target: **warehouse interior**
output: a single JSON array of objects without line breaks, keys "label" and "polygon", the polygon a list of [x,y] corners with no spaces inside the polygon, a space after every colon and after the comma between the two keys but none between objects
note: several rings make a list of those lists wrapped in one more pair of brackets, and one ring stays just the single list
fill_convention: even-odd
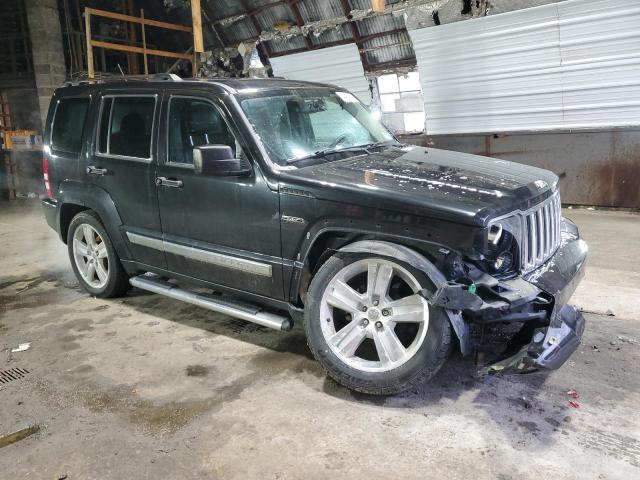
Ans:
[{"label": "warehouse interior", "polygon": [[[640,425],[636,414],[640,401],[640,271],[635,264],[640,253],[640,8],[636,0],[3,0],[0,6],[0,454],[0,467],[8,478],[346,478],[437,477],[493,479],[578,478],[623,479],[640,477]],[[43,177],[45,126],[52,97],[58,87],[116,81],[139,81],[168,73],[189,81],[238,78],[283,79],[330,84],[349,90],[402,144],[472,154],[549,170],[558,176],[563,216],[574,222],[589,246],[586,276],[571,299],[588,321],[582,344],[566,365],[548,375],[476,376],[473,360],[456,352],[430,383],[394,396],[374,397],[348,390],[327,377],[308,349],[301,321],[288,334],[136,289],[119,299],[101,299],[84,292],[69,265],[67,247],[45,222],[40,201],[48,196]]]}]

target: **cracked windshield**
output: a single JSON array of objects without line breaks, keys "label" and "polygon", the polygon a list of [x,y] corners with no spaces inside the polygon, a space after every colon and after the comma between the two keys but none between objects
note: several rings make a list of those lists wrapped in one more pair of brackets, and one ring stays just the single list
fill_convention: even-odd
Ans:
[{"label": "cracked windshield", "polygon": [[317,90],[302,91],[297,90],[288,94],[282,94],[257,98],[249,98],[241,101],[241,106],[266,148],[272,160],[282,165],[293,164],[298,161],[311,158],[320,158],[339,151],[346,151],[371,145],[396,141],[376,117],[368,111],[351,93],[337,91]]}]

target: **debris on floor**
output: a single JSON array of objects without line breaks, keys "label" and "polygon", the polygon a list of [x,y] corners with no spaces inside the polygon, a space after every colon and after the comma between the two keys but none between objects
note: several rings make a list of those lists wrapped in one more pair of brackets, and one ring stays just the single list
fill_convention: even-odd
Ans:
[{"label": "debris on floor", "polygon": [[569,405],[574,408],[580,408],[580,406],[579,402],[575,401],[568,401]]},{"label": "debris on floor", "polygon": [[4,447],[24,439],[32,435],[40,430],[40,426],[36,424],[14,432],[8,434],[0,435],[0,448]]},{"label": "debris on floor", "polygon": [[578,393],[574,390],[569,390],[567,393],[568,396],[572,398],[577,399],[578,397]]},{"label": "debris on floor", "polygon": [[22,352],[27,350],[29,349],[31,344],[30,342],[25,342],[27,343],[21,343],[16,347],[12,349],[11,350],[12,353]]},{"label": "debris on floor", "polygon": [[635,338],[623,336],[618,336],[617,338],[620,342],[632,344],[638,344],[639,342]]}]

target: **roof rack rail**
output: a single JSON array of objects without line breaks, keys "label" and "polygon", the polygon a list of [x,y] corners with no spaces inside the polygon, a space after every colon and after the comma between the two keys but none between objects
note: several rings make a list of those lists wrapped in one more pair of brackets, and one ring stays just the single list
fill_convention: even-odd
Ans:
[{"label": "roof rack rail", "polygon": [[65,81],[62,85],[64,87],[95,84],[112,82],[145,81],[177,82],[183,80],[179,76],[169,73],[157,73],[150,75],[116,75],[104,74],[91,79],[83,76],[79,78],[70,79]]}]

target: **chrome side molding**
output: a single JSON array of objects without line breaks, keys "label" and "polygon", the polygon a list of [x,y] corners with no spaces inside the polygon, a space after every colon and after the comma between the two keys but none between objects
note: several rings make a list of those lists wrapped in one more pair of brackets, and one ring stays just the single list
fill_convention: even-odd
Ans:
[{"label": "chrome side molding", "polygon": [[231,269],[268,277],[272,277],[272,266],[268,264],[202,249],[186,246],[131,232],[127,232],[126,234],[129,241],[134,244],[185,257],[194,260]]}]

